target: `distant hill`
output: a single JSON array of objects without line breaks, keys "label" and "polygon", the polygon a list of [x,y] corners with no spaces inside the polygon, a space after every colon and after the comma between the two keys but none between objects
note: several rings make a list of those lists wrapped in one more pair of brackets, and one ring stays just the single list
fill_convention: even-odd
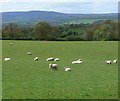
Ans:
[{"label": "distant hill", "polygon": [[62,13],[50,11],[21,11],[19,12],[4,12],[0,13],[0,17],[2,14],[2,23],[5,24],[11,22],[16,22],[23,25],[33,25],[38,22],[41,21],[45,21],[50,23],[54,25],[59,25],[67,23],[84,23],[85,20],[87,24],[87,22],[88,20],[93,20],[91,22],[90,21],[88,23],[94,23],[94,19],[96,23],[97,19],[99,23],[100,21],[98,20],[105,20],[109,19],[112,20],[116,20],[118,16],[117,17],[117,13],[103,14],[72,14]]}]

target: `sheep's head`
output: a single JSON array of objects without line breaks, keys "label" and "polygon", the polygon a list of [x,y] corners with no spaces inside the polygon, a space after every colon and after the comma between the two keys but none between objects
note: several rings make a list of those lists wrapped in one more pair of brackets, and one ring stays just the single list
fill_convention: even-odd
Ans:
[{"label": "sheep's head", "polygon": [[64,67],[64,71],[66,68],[67,67]]},{"label": "sheep's head", "polygon": [[52,65],[52,64],[50,62],[49,67],[50,69]]}]

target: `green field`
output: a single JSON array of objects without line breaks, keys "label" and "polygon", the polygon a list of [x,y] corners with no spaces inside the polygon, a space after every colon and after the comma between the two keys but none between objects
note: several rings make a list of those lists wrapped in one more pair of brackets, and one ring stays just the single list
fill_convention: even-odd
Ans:
[{"label": "green field", "polygon": [[79,20],[72,20],[65,23],[80,23],[87,24],[87,23],[91,24],[95,22],[95,21],[99,21],[103,20],[103,21],[108,19],[83,19]]},{"label": "green field", "polygon": [[[3,99],[113,99],[118,98],[118,65],[116,64],[105,64],[105,60],[113,60],[118,58],[118,42],[111,41],[78,41],[74,42],[66,41],[62,42],[62,41],[57,42],[53,41],[3,41],[3,61],[4,59],[6,57],[10,57],[12,61],[5,62],[4,60],[2,64],[3,69],[2,73],[3,81],[2,79],[3,91]],[[46,58],[48,58],[49,57],[59,57],[61,61],[53,62],[51,63],[56,63],[60,66],[59,67],[57,71],[49,69],[48,64],[52,62],[46,62]],[[84,60],[82,64],[71,64],[72,61],[80,58]],[[63,71],[64,66],[65,67],[71,67],[72,71],[71,72],[67,72]],[[37,56],[38,56],[40,60],[38,61],[34,61],[33,59]],[[32,55],[28,55],[25,53],[29,51],[33,52],[32,53]],[[9,42],[13,42],[13,46],[10,46]]]}]

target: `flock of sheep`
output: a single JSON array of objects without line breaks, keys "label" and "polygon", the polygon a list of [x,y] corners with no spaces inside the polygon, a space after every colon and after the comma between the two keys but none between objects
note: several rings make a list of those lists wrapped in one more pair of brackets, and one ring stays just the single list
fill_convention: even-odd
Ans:
[{"label": "flock of sheep", "polygon": [[[57,69],[58,67],[58,65],[56,64],[51,64],[50,62],[49,67],[49,68],[53,69]],[[46,61],[59,61],[59,58],[55,58],[49,57],[51,58],[47,58]],[[79,62],[79,64],[83,62],[82,59],[78,59],[80,60],[73,61],[72,64],[78,64]],[[65,67],[64,66],[64,71],[71,71],[71,68]]]},{"label": "flock of sheep", "polygon": [[[56,64],[54,64],[50,63],[49,66],[50,70],[51,69],[57,70],[58,69],[58,65]],[[51,58],[47,58],[46,61],[59,61],[61,59],[57,58],[49,57]],[[79,59],[75,61],[72,61],[72,64],[79,64],[83,63],[83,60],[81,59]],[[71,71],[71,68],[65,67],[64,66],[64,71]],[[5,60],[3,61],[10,61],[12,59],[8,57],[7,57],[3,59]],[[112,64],[112,62],[111,60],[106,60],[105,63],[108,64]],[[38,61],[39,59],[39,57],[35,57],[34,60],[34,61]],[[32,55],[32,53],[31,52],[27,52],[27,55]],[[113,63],[116,63],[116,65],[118,61],[117,60],[113,60]],[[10,43],[11,47],[13,44],[14,43]]]},{"label": "flock of sheep", "polygon": [[[49,66],[50,70],[51,69],[57,70],[58,69],[58,65],[56,64],[54,64],[50,63]],[[49,57],[51,58],[47,58],[46,61],[59,61],[61,59],[57,58]],[[71,68],[68,68],[64,67],[64,71],[71,71]],[[36,57],[35,56],[34,61],[38,61],[39,59],[40,58]],[[31,52],[27,52],[28,55],[32,55],[32,53]]]},{"label": "flock of sheep", "polygon": [[[109,60],[104,61],[108,64],[112,64],[112,61],[110,60]],[[113,63],[116,63],[116,65],[118,61],[117,60],[113,60]]]}]

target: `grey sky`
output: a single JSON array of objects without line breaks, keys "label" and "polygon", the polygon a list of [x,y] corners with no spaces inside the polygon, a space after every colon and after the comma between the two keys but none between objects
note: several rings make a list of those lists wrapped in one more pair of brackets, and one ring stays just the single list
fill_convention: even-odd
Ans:
[{"label": "grey sky", "polygon": [[25,11],[36,10],[49,11],[53,11],[65,13],[76,13],[81,14],[96,13],[117,13],[118,11],[118,2],[5,2],[3,3],[2,4],[2,10],[1,8],[0,12],[13,11]]}]

